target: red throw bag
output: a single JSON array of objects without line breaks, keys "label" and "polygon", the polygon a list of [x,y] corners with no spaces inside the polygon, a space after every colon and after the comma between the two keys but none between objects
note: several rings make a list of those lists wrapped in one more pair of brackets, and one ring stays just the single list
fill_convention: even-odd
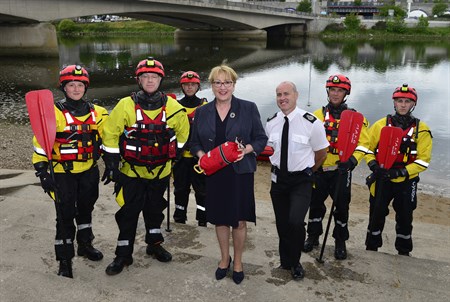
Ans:
[{"label": "red throw bag", "polygon": [[226,142],[206,153],[199,161],[200,167],[197,165],[193,168],[199,173],[203,173],[208,176],[215,173],[229,164],[235,161],[238,157],[240,153],[239,149],[239,144],[235,142]]}]

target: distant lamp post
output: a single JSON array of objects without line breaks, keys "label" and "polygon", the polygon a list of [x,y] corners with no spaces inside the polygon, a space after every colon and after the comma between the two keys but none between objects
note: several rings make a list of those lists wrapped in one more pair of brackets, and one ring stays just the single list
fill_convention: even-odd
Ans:
[{"label": "distant lamp post", "polygon": [[413,0],[407,0],[407,14],[408,18],[410,17],[411,9],[411,2],[412,4]]}]

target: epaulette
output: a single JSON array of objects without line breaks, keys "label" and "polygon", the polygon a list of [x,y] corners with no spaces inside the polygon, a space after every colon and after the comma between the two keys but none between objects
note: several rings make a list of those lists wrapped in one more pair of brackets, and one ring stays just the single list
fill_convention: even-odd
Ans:
[{"label": "epaulette", "polygon": [[271,117],[267,118],[267,122],[268,122],[273,119],[277,116],[277,113],[276,113]]},{"label": "epaulette", "polygon": [[315,122],[317,118],[314,115],[307,112],[302,116],[305,118],[305,119],[312,123],[314,123]]}]

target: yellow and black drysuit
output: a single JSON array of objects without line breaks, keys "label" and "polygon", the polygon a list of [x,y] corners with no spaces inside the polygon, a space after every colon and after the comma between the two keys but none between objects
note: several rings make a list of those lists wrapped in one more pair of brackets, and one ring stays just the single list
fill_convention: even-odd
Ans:
[{"label": "yellow and black drysuit", "polygon": [[[189,140],[185,146],[181,158],[177,160],[173,168],[175,205],[175,211],[173,217],[176,222],[184,223],[187,219],[187,208],[189,200],[190,188],[192,184],[194,190],[197,207],[196,214],[196,220],[202,225],[206,225],[206,218],[205,199],[206,195],[205,188],[205,175],[195,172],[194,167],[198,163],[198,158],[191,156],[189,145]],[[202,99],[195,96],[184,96],[179,102],[186,110],[190,125],[192,125],[197,107],[201,106],[207,103],[206,99]]]},{"label": "yellow and black drysuit", "polygon": [[[121,207],[115,215],[116,221],[120,230],[115,254],[119,257],[131,258],[133,249],[139,215],[142,210],[144,219],[146,232],[145,240],[147,244],[152,245],[158,244],[164,241],[161,231],[161,224],[164,219],[163,211],[169,205],[163,195],[169,183],[172,159],[176,157],[176,152],[180,152],[189,137],[189,124],[185,110],[175,99],[160,92],[149,95],[143,91],[139,91],[131,96],[121,99],[110,114],[110,118],[104,128],[103,151],[106,168],[112,171],[113,175],[112,179],[115,183],[116,200]],[[119,172],[119,159],[122,164]]]},{"label": "yellow and black drysuit", "polygon": [[337,241],[342,242],[348,240],[349,236],[348,226],[349,212],[349,207],[351,199],[351,193],[352,171],[368,150],[368,121],[364,118],[362,127],[358,143],[348,162],[348,168],[343,171],[338,169],[339,161],[339,157],[337,147],[337,140],[341,113],[345,110],[354,110],[349,108],[348,109],[346,104],[341,104],[338,108],[329,104],[317,110],[313,113],[319,120],[323,121],[327,138],[330,143],[327,152],[327,157],[325,161],[315,174],[315,179],[313,189],[312,198],[309,211],[309,216],[307,229],[308,237],[317,239],[323,232],[322,221],[326,213],[326,207],[325,202],[328,197],[334,198],[339,172],[342,178],[339,198],[335,201],[333,238]]},{"label": "yellow and black drysuit", "polygon": [[[94,237],[92,230],[92,212],[99,195],[99,170],[97,164],[104,122],[108,119],[108,113],[106,109],[83,100],[74,100],[66,99],[55,103],[54,107],[56,119],[56,138],[53,148],[52,155],[55,183],[52,182],[47,171],[48,167],[48,160],[45,152],[34,136],[33,140],[34,150],[32,161],[45,191],[54,199],[54,191],[56,186],[62,214],[61,219],[64,225],[57,219],[56,227],[55,248],[57,260],[71,260],[74,256],[73,241],[76,235],[78,245],[90,245]],[[64,246],[64,239],[69,247],[67,253]],[[76,222],[75,228],[74,218]]]},{"label": "yellow and black drysuit", "polygon": [[[370,250],[376,250],[382,246],[382,234],[385,222],[385,218],[389,213],[389,204],[393,199],[393,207],[396,213],[396,234],[395,247],[400,254],[407,254],[413,250],[412,231],[413,212],[417,205],[417,186],[420,179],[418,174],[428,169],[432,151],[432,134],[427,124],[411,115],[402,115],[394,114],[381,119],[374,123],[369,130],[370,146],[370,152],[366,155],[365,159],[370,169],[375,172],[367,179],[377,179],[369,184],[370,190],[370,213],[366,241],[366,247]],[[379,169],[379,164],[376,160],[376,156],[382,128],[386,126],[395,126],[403,129],[403,136],[398,155],[391,169],[387,170]],[[376,193],[376,183],[383,180],[383,190]],[[374,194],[381,194],[377,199]]]}]

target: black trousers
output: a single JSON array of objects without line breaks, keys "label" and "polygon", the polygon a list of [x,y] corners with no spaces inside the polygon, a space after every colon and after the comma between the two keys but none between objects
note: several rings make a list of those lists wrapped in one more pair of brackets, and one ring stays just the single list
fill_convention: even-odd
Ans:
[{"label": "black trousers", "polygon": [[164,219],[163,211],[168,205],[167,201],[163,196],[169,183],[169,176],[162,179],[156,179],[152,180],[133,178],[122,175],[120,183],[116,183],[116,193],[122,191],[124,201],[124,205],[116,212],[115,217],[119,230],[119,234],[115,254],[121,257],[131,257],[134,249],[134,245],[138,222],[141,211],[144,219],[146,233],[144,241],[148,244],[154,244],[163,242],[164,240],[161,230],[161,225]]},{"label": "black trousers", "polygon": [[[312,198],[309,212],[309,216],[307,230],[308,236],[315,237],[319,237],[323,232],[323,228],[322,221],[326,213],[327,208],[325,202],[328,197],[335,198],[335,194],[339,175],[338,169],[333,171],[321,172],[316,172],[314,182],[315,183],[312,194]],[[351,199],[351,184],[352,178],[351,171],[340,175],[341,179],[340,184],[339,198],[335,201],[333,238],[339,241],[346,241],[349,237],[348,225],[349,213],[349,207]]]},{"label": "black trousers", "polygon": [[277,182],[272,182],[270,192],[275,215],[277,231],[279,238],[279,252],[281,265],[285,267],[291,267],[299,263],[303,246],[305,239],[305,218],[310,204],[312,191],[312,177],[308,174],[299,172],[299,173],[288,175],[284,177],[277,177]]},{"label": "black trousers", "polygon": [[192,157],[191,158],[183,157],[174,165],[173,169],[175,205],[176,205],[173,217],[178,220],[187,220],[187,210],[191,185],[194,190],[197,207],[196,214],[196,220],[201,221],[206,221],[205,196],[206,198],[205,185],[205,174],[199,174],[194,171],[194,167],[197,163],[197,159]]},{"label": "black trousers", "polygon": [[[55,178],[58,188],[59,205],[63,216],[59,219],[57,214],[56,225],[55,250],[57,260],[71,260],[74,256],[74,248],[73,241],[76,236],[78,244],[84,244],[91,243],[94,238],[92,230],[92,214],[94,207],[99,195],[99,171],[98,166],[94,166],[87,171],[80,173],[55,173]],[[65,240],[69,248],[67,251],[63,240]],[[76,225],[74,224],[75,219]]]},{"label": "black trousers", "polygon": [[366,239],[366,246],[373,248],[381,247],[383,243],[382,238],[382,233],[384,228],[386,216],[389,214],[389,205],[392,199],[395,212],[395,216],[396,226],[395,225],[396,234],[395,247],[397,251],[406,253],[411,252],[413,248],[412,235],[412,230],[413,212],[417,206],[417,186],[420,179],[417,177],[415,178],[398,183],[387,181],[383,183],[383,190],[376,194],[381,194],[380,198],[377,200],[375,196],[370,195],[370,209],[369,224]]}]

